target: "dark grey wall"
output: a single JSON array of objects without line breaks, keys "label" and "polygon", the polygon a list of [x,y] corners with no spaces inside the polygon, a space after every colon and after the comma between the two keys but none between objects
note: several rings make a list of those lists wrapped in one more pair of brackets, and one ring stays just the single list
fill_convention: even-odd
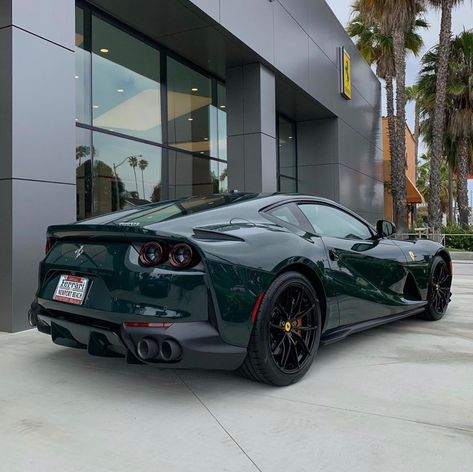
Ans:
[{"label": "dark grey wall", "polygon": [[75,167],[74,150],[75,146],[74,105],[74,0],[44,0],[37,2],[26,0],[0,0],[0,158],[0,331],[16,331],[27,328],[27,311],[36,290],[38,264],[44,253],[46,226],[59,222],[69,222],[75,220]]}]

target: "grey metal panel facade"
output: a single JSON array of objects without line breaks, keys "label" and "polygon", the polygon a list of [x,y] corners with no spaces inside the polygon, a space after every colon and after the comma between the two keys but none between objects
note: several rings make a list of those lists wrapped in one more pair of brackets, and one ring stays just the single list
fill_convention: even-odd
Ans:
[{"label": "grey metal panel facade", "polygon": [[[332,121],[314,120],[298,123],[299,191],[324,195],[336,199],[358,211],[372,221],[383,216],[381,130],[381,84],[364,60],[327,4],[322,0],[220,0],[220,10],[209,0],[181,0],[202,8],[217,23],[258,54],[263,62],[273,69],[277,81],[289,80],[296,87],[308,94],[308,99],[325,107],[335,117]],[[345,100],[339,92],[339,49],[342,45],[350,53],[352,61],[352,100]],[[230,151],[238,153],[242,143],[233,138],[229,144]],[[228,105],[230,123],[232,119],[233,106]],[[345,181],[346,177],[351,179],[348,186]],[[332,129],[327,135],[327,126]]]},{"label": "grey metal panel facade", "polygon": [[227,70],[227,106],[231,110],[227,127],[228,141],[228,175],[230,188],[242,191],[259,192],[257,191],[271,192],[276,190],[277,184],[276,105],[275,77],[271,71],[261,64],[255,63]]},{"label": "grey metal panel facade", "polygon": [[17,178],[59,182],[75,184],[75,173],[70,171],[75,169],[74,141],[75,143],[74,115],[71,111],[75,108],[74,95],[74,65],[71,51],[17,28],[13,28],[13,83],[12,98],[14,106],[12,139],[15,156],[12,162],[12,171],[10,175],[0,171],[0,178]]},{"label": "grey metal panel facade", "polygon": [[52,223],[74,221],[76,205],[75,200],[74,63],[74,0],[45,0],[38,2],[23,0],[0,0],[0,12],[11,11],[11,16],[0,32],[0,109],[2,126],[0,132],[0,213],[2,220],[0,227],[0,331],[18,331],[27,328],[27,311],[36,291],[37,266],[44,253],[46,227]]}]

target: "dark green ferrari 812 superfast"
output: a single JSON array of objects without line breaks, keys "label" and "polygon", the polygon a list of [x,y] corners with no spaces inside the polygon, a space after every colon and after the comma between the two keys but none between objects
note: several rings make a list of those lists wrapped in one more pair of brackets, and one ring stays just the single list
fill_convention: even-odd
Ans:
[{"label": "dark green ferrari 812 superfast", "polygon": [[439,320],[445,314],[451,295],[452,268],[449,253],[442,245],[429,240],[401,241],[388,238],[396,231],[392,223],[380,220],[375,228],[351,211],[329,200],[303,195],[231,193],[196,197],[151,204],[63,226],[53,226],[48,229],[46,255],[40,266],[38,292],[29,314],[30,323],[59,345],[84,349],[96,356],[126,357],[127,362],[151,364],[164,368],[196,368],[238,370],[251,379],[276,385],[288,385],[300,379],[308,370],[320,344],[338,341],[353,333],[416,314],[427,320]]}]

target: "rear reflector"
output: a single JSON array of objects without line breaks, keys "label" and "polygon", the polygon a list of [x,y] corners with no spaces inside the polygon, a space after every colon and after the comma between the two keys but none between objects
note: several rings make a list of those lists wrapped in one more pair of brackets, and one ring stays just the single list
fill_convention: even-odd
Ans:
[{"label": "rear reflector", "polygon": [[252,322],[254,322],[256,318],[257,313],[259,309],[264,296],[264,292],[262,292],[258,297],[255,304],[252,314],[251,318]]},{"label": "rear reflector", "polygon": [[171,327],[174,323],[166,322],[124,322],[125,327],[136,328],[167,328]]}]

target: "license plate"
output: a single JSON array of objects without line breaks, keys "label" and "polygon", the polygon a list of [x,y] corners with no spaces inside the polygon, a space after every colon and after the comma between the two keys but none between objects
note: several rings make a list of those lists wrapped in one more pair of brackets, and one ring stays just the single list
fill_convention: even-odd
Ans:
[{"label": "license plate", "polygon": [[68,275],[61,275],[58,284],[54,293],[53,300],[59,301],[71,304],[80,305],[83,303],[89,280],[87,278]]}]

